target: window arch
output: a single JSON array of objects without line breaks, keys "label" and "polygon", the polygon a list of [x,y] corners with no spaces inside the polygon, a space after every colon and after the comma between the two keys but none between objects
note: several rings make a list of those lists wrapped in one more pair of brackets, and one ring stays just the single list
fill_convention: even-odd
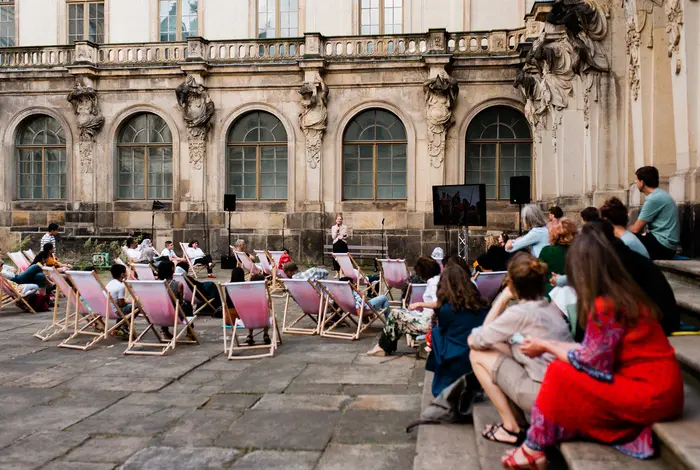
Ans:
[{"label": "window arch", "polygon": [[227,192],[235,194],[241,199],[260,200],[283,200],[287,198],[288,184],[288,158],[287,135],[285,128],[279,119],[270,113],[262,111],[252,111],[237,119],[231,127],[227,137]]},{"label": "window arch", "polygon": [[466,141],[466,184],[473,184],[484,183],[486,187],[486,198],[491,199],[510,199],[510,176],[531,176],[532,170],[532,141],[529,124],[523,114],[509,106],[494,106],[484,110],[475,117],[468,127]]},{"label": "window arch", "polygon": [[118,199],[172,199],[173,193],[173,142],[171,130],[165,121],[160,117],[152,113],[145,112],[131,116],[121,127],[119,134],[117,148],[118,160],[117,165],[118,187]]},{"label": "window arch", "polygon": [[343,199],[368,199],[372,200],[393,199],[406,199],[407,145],[406,130],[400,119],[391,112],[380,109],[371,109],[362,112],[354,117],[345,130],[343,137]]},{"label": "window arch", "polygon": [[66,176],[67,172],[66,145],[66,140],[63,127],[56,119],[47,115],[35,115],[27,118],[20,124],[16,137],[18,188],[18,199],[66,199]]}]

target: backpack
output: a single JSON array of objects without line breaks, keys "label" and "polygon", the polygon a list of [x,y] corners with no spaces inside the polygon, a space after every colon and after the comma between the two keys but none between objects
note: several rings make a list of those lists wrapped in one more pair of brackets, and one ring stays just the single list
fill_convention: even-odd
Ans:
[{"label": "backpack", "polygon": [[[47,294],[34,293],[25,298],[27,302],[36,313],[50,311],[50,296]],[[29,311],[23,303],[17,304],[25,310],[25,311]]]}]

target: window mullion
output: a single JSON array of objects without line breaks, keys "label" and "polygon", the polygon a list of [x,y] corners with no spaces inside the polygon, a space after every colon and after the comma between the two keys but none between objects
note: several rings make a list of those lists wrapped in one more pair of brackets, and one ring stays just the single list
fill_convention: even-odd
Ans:
[{"label": "window mullion", "polygon": [[261,147],[259,143],[256,147],[256,200],[260,200],[261,196],[260,183],[260,176],[261,166],[260,162],[261,154]]},{"label": "window mullion", "polygon": [[149,165],[148,158],[148,147],[147,144],[144,148],[144,196],[147,201],[149,197],[149,173],[148,169]]},{"label": "window mullion", "polygon": [[276,9],[275,13],[276,21],[276,38],[280,38],[281,36],[281,13],[280,9],[281,5],[280,0],[276,0]]},{"label": "window mullion", "polygon": [[379,0],[379,34],[384,34],[385,30],[384,23],[384,0]]},{"label": "window mullion", "polygon": [[176,40],[181,42],[182,38],[182,0],[177,0],[176,3]]},{"label": "window mullion", "polygon": [[500,174],[501,146],[500,142],[496,144],[496,182],[497,200],[501,200],[501,191]]},{"label": "window mullion", "polygon": [[376,202],[377,198],[377,192],[378,194],[377,186],[378,182],[377,171],[377,144],[376,141],[373,145],[373,198]]},{"label": "window mullion", "polygon": [[42,199],[46,199],[46,181],[47,177],[46,172],[46,151],[45,147],[42,147]]}]

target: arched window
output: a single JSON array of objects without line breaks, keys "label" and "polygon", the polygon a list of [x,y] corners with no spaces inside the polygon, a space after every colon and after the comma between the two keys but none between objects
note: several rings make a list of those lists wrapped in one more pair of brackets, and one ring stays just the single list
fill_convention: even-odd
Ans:
[{"label": "arched window", "polygon": [[470,124],[467,131],[466,184],[473,184],[484,183],[486,187],[486,198],[491,199],[510,199],[510,176],[531,176],[532,170],[532,141],[529,124],[523,114],[512,108],[505,106],[494,106],[479,113]]},{"label": "arched window", "polygon": [[173,141],[171,132],[166,122],[157,115],[150,113],[140,113],[131,117],[122,125],[118,140],[118,199],[172,199],[173,187]]},{"label": "arched window", "polygon": [[272,114],[262,111],[254,111],[244,115],[235,122],[229,131],[227,141],[227,192],[235,194],[241,199],[260,200],[283,200],[287,198],[288,178],[288,161],[287,134],[280,120]]},{"label": "arched window", "polygon": [[407,143],[405,127],[397,116],[387,111],[379,109],[371,109],[356,115],[346,128],[343,138],[343,199],[368,199],[372,200],[393,199],[406,199],[406,151]]},{"label": "arched window", "polygon": [[16,139],[16,143],[18,167],[18,199],[66,199],[66,170],[67,166],[66,153],[66,140],[62,126],[56,119],[46,115],[35,115],[26,119],[20,124]]}]

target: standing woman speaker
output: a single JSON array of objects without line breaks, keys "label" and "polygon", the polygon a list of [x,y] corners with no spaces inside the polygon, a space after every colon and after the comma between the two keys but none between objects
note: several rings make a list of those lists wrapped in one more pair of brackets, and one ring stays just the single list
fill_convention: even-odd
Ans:
[{"label": "standing woman speaker", "polygon": [[[342,214],[337,214],[336,220],[336,224],[332,226],[333,253],[348,253],[348,246],[346,241],[348,236],[348,229],[343,223],[343,218]],[[337,276],[339,275],[340,267],[338,263],[333,258],[333,266]]]}]

